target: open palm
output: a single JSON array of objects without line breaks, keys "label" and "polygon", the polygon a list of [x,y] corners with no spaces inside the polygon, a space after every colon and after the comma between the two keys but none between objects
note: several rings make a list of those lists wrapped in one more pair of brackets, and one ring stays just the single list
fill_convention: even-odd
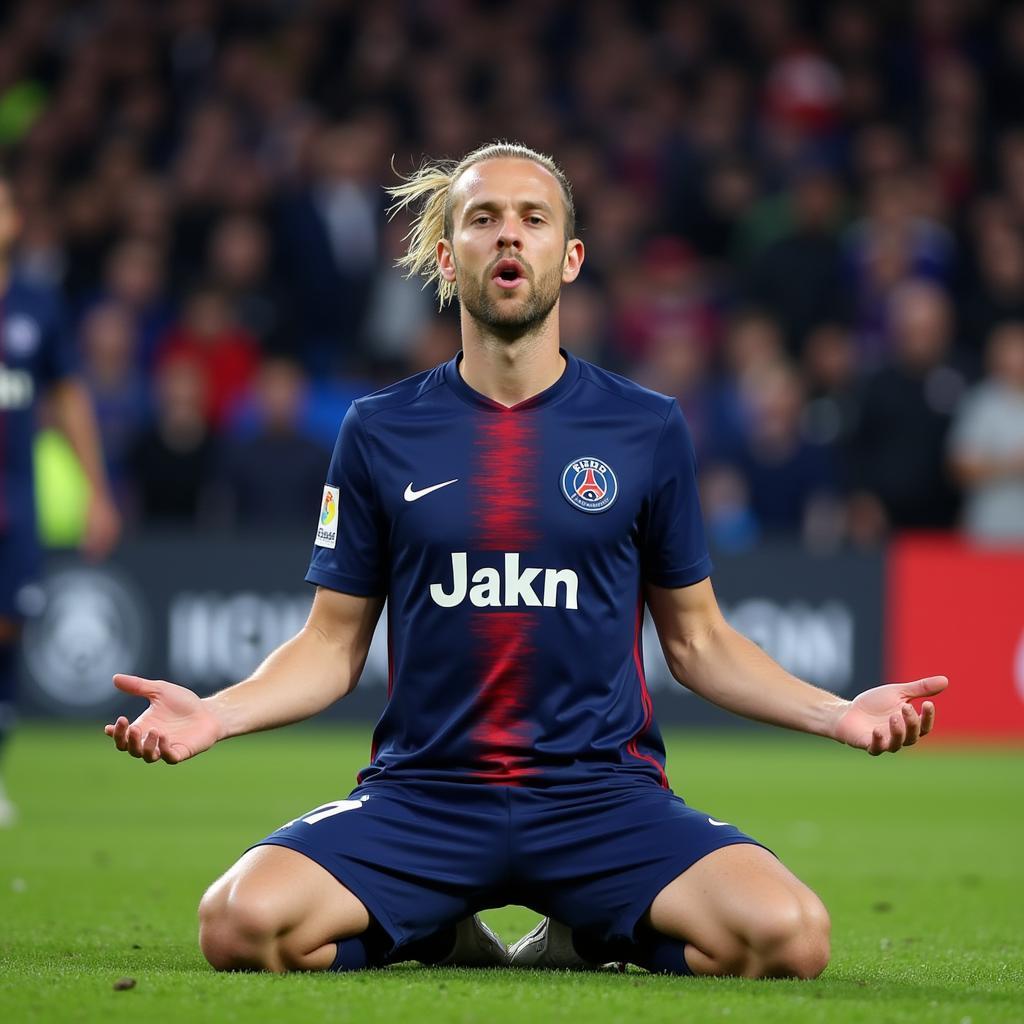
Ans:
[{"label": "open palm", "polygon": [[910,702],[917,699],[932,697],[942,692],[949,683],[945,676],[931,676],[911,682],[882,685],[859,694],[850,704],[838,721],[834,738],[851,746],[866,750],[873,755],[897,751],[903,747],[912,745],[929,732],[934,724],[935,706],[930,700],[924,700],[920,715]]},{"label": "open palm", "polygon": [[161,760],[174,765],[210,748],[221,736],[220,723],[197,694],[186,688],[169,682],[121,674],[113,676],[115,686],[124,692],[149,699],[149,707],[133,723],[123,716],[105,727],[106,734],[112,737],[118,749],[149,762]]}]

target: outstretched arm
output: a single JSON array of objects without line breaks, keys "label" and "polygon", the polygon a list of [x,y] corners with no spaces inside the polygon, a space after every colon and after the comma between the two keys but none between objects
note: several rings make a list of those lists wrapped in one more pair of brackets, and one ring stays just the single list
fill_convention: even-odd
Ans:
[{"label": "outstretched arm", "polygon": [[54,385],[51,392],[56,420],[74,450],[89,484],[89,498],[82,549],[89,558],[102,558],[109,554],[117,542],[121,529],[121,520],[112,497],[102,455],[99,433],[91,402],[84,386],[75,378],[64,378]]},{"label": "outstretched arm", "polygon": [[202,752],[218,741],[237,735],[273,728],[310,717],[353,690],[360,676],[383,604],[383,598],[354,596],[319,587],[308,620],[299,633],[273,651],[248,679],[205,699],[178,684],[126,675],[114,676],[115,685],[122,691],[149,699],[149,708],[133,722],[122,716],[104,728],[119,749],[151,763],[161,759],[172,765]]},{"label": "outstretched arm", "polygon": [[689,587],[663,588],[648,584],[646,596],[671,673],[680,683],[717,705],[746,717],[837,740],[875,755],[910,746],[932,729],[935,713],[934,704],[926,699],[919,714],[910,701],[934,696],[947,687],[948,679],[939,675],[904,684],[890,684],[870,689],[849,701],[813,686],[788,673],[755,644],[728,625],[718,606],[709,578]]}]

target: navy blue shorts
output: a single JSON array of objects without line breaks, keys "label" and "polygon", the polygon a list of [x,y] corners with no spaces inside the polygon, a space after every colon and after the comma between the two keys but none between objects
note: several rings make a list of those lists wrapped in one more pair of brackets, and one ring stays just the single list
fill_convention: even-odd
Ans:
[{"label": "navy blue shorts", "polygon": [[0,532],[0,617],[21,620],[25,615],[20,598],[24,587],[40,578],[42,569],[42,554],[34,529],[14,528]]},{"label": "navy blue shorts", "polygon": [[257,845],[277,845],[296,850],[323,866],[354,894],[392,938],[396,950],[482,909],[519,904],[607,940],[633,939],[635,927],[666,884],[710,852],[728,845],[757,842],[730,823],[718,822],[652,782],[615,780],[541,788],[492,786],[461,782],[418,782],[378,780],[356,788],[348,799],[313,810],[280,828]]}]

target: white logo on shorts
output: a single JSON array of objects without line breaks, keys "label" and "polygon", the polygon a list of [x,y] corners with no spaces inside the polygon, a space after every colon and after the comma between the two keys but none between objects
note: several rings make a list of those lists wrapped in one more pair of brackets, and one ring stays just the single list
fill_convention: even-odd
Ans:
[{"label": "white logo on shorts", "polygon": [[724,821],[719,821],[709,817],[708,820],[711,825],[716,826],[726,826],[732,824]]},{"label": "white logo on shorts", "polygon": [[278,831],[289,827],[299,821],[303,822],[308,825],[314,825],[325,819],[347,811],[358,809],[370,799],[369,795],[365,795],[356,800],[347,799],[322,805],[307,816],[290,821],[281,827]]}]

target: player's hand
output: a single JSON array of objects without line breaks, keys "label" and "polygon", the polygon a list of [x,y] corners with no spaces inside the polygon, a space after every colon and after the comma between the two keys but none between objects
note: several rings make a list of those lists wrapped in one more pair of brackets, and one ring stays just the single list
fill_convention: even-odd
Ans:
[{"label": "player's hand", "polygon": [[104,558],[112,551],[120,536],[122,524],[120,515],[114,503],[108,494],[94,492],[89,501],[86,513],[85,526],[80,546],[83,554],[91,561],[96,561]]},{"label": "player's hand", "polygon": [[150,705],[133,723],[123,716],[105,727],[105,734],[113,738],[118,750],[125,751],[150,763],[162,760],[170,764],[175,764],[194,756],[209,748],[222,736],[221,723],[198,695],[184,687],[169,682],[122,674],[113,676],[114,685],[124,692],[149,699]]},{"label": "player's hand", "polygon": [[935,718],[935,704],[925,698],[919,714],[910,702],[917,699],[932,697],[942,692],[949,684],[945,676],[933,676],[910,682],[884,685],[862,692],[848,705],[837,721],[833,738],[854,747],[866,750],[873,755],[889,752],[894,753],[903,747],[912,745],[932,730]]}]

